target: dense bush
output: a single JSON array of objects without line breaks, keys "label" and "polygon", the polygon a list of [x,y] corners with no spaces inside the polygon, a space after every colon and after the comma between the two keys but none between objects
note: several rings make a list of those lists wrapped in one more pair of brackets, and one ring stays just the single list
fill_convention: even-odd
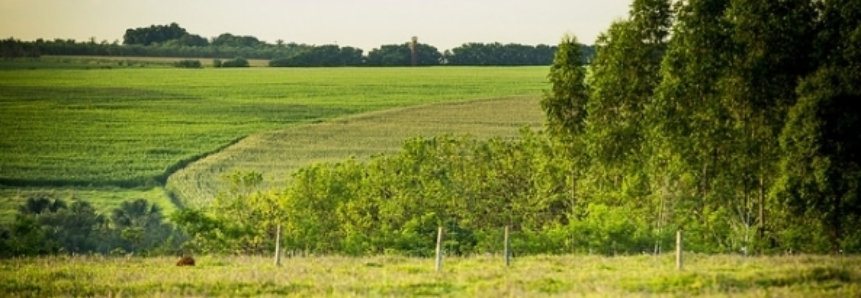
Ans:
[{"label": "dense bush", "polygon": [[202,68],[202,63],[198,60],[181,60],[173,63],[174,67],[181,68]]},{"label": "dense bush", "polygon": [[269,63],[269,67],[313,67],[356,66],[361,66],[363,62],[362,50],[350,47],[340,47],[336,45],[324,45],[322,46],[317,46],[296,52],[292,55],[272,59]]},{"label": "dense bush", "polygon": [[269,61],[268,65],[271,67],[290,67],[297,66],[293,58],[282,57],[280,58],[275,58]]},{"label": "dense bush", "polygon": [[175,254],[184,238],[173,226],[164,221],[159,207],[142,199],[124,202],[108,214],[99,214],[89,202],[74,199],[69,204],[65,200],[42,196],[35,196],[27,199],[19,210],[10,226],[0,227],[0,257],[11,257],[67,253],[99,253],[103,254],[120,253],[132,253],[145,255],[162,254]]},{"label": "dense bush", "polygon": [[443,136],[407,140],[399,154],[375,157],[364,163],[351,159],[340,163],[311,165],[296,172],[287,188],[276,193],[248,191],[254,189],[257,173],[236,173],[232,177],[234,188],[205,210],[184,210],[175,220],[192,238],[199,251],[212,251],[257,253],[272,249],[276,221],[283,225],[282,241],[287,249],[321,253],[342,253],[352,255],[393,253],[412,256],[432,256],[438,227],[446,228],[444,247],[448,254],[501,253],[502,231],[506,225],[513,231],[512,248],[520,254],[588,252],[607,254],[639,253],[652,247],[657,241],[666,245],[670,239],[654,233],[648,223],[638,219],[629,211],[611,208],[604,204],[589,204],[553,194],[570,179],[565,160],[555,157],[549,142],[544,135],[524,130],[520,140],[501,140],[479,141],[465,137]]},{"label": "dense bush", "polygon": [[220,67],[224,68],[241,67],[250,67],[250,66],[249,62],[244,58],[238,57],[237,58],[226,60],[222,62]]}]

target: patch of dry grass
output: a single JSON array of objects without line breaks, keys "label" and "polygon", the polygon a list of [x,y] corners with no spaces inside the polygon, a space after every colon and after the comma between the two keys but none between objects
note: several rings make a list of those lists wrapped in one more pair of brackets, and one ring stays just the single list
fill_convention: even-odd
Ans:
[{"label": "patch of dry grass", "polygon": [[756,257],[688,255],[687,270],[675,271],[672,255],[610,257],[565,255],[561,256],[532,256],[515,259],[511,267],[505,267],[500,256],[488,256],[445,259],[444,272],[435,272],[433,259],[381,256],[357,258],[331,256],[285,258],[281,267],[272,266],[272,258],[241,256],[234,257],[200,256],[196,267],[175,267],[175,258],[49,257],[0,261],[0,291],[7,297],[42,296],[83,296],[164,297],[183,296],[280,297],[284,296],[377,297],[449,296],[458,297],[761,297],[858,297],[861,293],[861,257],[797,256]]}]

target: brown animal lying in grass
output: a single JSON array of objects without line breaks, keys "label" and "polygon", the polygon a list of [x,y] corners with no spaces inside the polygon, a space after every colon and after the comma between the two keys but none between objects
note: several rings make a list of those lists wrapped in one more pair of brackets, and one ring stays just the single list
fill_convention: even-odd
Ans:
[{"label": "brown animal lying in grass", "polygon": [[189,256],[184,256],[175,264],[178,266],[195,266],[195,261],[193,257]]}]

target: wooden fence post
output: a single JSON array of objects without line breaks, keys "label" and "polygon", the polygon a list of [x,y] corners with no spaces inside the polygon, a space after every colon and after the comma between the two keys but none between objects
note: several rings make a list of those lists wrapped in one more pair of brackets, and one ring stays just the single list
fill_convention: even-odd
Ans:
[{"label": "wooden fence post", "polygon": [[504,258],[506,267],[510,266],[511,253],[510,248],[510,227],[506,225],[504,232]]},{"label": "wooden fence post", "polygon": [[281,246],[280,248],[281,242],[281,225],[279,224],[277,225],[276,236],[275,250],[274,263],[276,267],[277,267],[281,265]]},{"label": "wooden fence post", "polygon": [[682,230],[678,230],[677,232],[676,247],[676,264],[677,270],[682,270],[683,268],[683,234]]},{"label": "wooden fence post", "polygon": [[436,271],[439,272],[442,270],[442,253],[443,231],[443,227],[439,227],[438,230],[436,249]]}]

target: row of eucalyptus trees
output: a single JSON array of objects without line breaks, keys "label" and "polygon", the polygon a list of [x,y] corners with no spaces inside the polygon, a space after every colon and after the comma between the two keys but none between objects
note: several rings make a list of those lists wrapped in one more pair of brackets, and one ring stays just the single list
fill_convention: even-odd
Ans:
[{"label": "row of eucalyptus trees", "polygon": [[597,55],[588,72],[575,59],[578,55],[573,37],[562,42],[550,76],[555,86],[543,102],[552,136],[568,146],[568,156],[574,160],[572,196],[581,202],[605,202],[615,207],[642,211],[643,220],[659,232],[668,228],[684,229],[691,236],[692,248],[702,250],[769,250],[838,251],[845,248],[858,252],[861,234],[855,228],[859,222],[861,182],[861,111],[853,106],[861,101],[861,6],[857,1],[835,0],[816,1],[714,0],[674,2],[662,0],[635,0],[628,19],[616,22],[596,41]]}]

